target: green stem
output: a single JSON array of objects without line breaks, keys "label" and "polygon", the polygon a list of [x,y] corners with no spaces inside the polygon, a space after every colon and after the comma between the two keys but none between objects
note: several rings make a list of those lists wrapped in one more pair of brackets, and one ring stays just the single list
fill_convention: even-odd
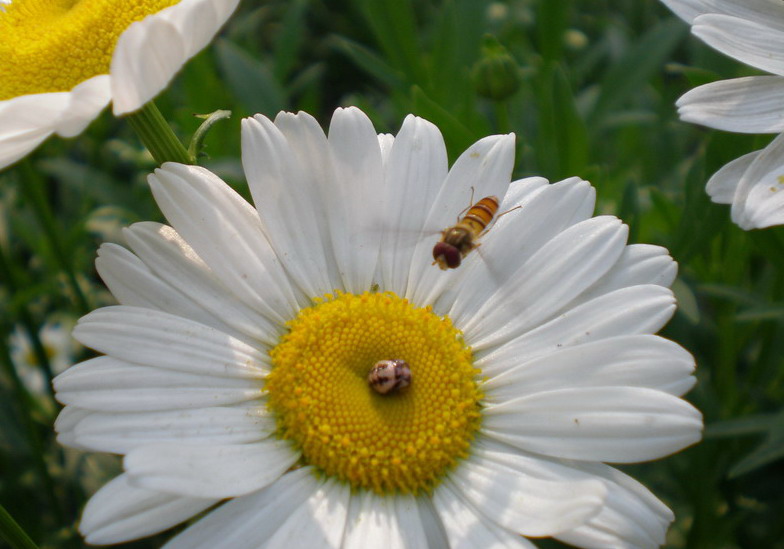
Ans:
[{"label": "green stem", "polygon": [[1,504],[0,506],[0,534],[10,545],[12,549],[37,549],[37,545],[33,542],[27,534],[11,516]]},{"label": "green stem", "polygon": [[70,255],[62,241],[63,229],[58,226],[44,190],[44,180],[31,166],[29,162],[25,161],[21,164],[25,181],[18,186],[33,208],[51,248],[51,252],[60,268],[65,274],[72,290],[81,314],[86,314],[90,309],[88,302],[80,287],[75,273],[71,266]]},{"label": "green stem", "polygon": [[155,160],[159,165],[169,161],[187,164],[194,164],[195,160],[191,156],[176,136],[158,109],[153,102],[149,102],[139,110],[130,114],[125,117]]}]

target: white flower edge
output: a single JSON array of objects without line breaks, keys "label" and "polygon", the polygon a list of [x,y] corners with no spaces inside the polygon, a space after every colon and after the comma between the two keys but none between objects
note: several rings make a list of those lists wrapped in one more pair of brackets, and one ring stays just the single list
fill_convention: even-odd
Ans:
[{"label": "white flower edge", "polygon": [[710,13],[697,16],[692,25],[692,33],[708,45],[726,55],[753,67],[773,74],[784,75],[784,62],[781,58],[784,54],[783,35],[780,24],[784,16],[784,10],[780,9],[774,13],[755,12],[738,16]]},{"label": "white flower edge", "polygon": [[784,93],[784,77],[767,75],[738,78],[714,82],[694,88],[680,97],[676,104],[681,120],[731,132],[755,134],[760,133],[779,133],[784,131],[784,115],[781,111],[781,98]]},{"label": "white flower edge", "polygon": [[239,0],[182,0],[176,4],[131,25],[119,38],[112,60],[110,72],[112,79],[111,85],[114,114],[118,116],[137,110],[153,98],[166,87],[185,62],[211,42],[217,32],[237,7]]},{"label": "white flower edge", "polygon": [[235,9],[240,0],[183,0],[177,4],[133,24],[121,35],[114,52],[110,73],[93,77],[81,82],[69,91],[23,95],[0,102],[0,170],[28,155],[53,133],[66,138],[75,136],[82,132],[110,102],[114,102],[114,113],[119,116],[139,109],[164,89],[184,63],[206,46]]},{"label": "white flower edge", "polygon": [[784,224],[784,159],[784,133],[775,139],[762,151],[744,156],[718,171],[709,182],[708,191],[712,188],[724,188],[726,192],[727,185],[732,185],[732,181],[727,179],[742,166],[743,162],[750,162],[738,180],[732,201],[731,219],[744,230],[759,229]]},{"label": "white flower edge", "polygon": [[63,137],[72,137],[83,131],[86,127],[110,102],[110,75],[100,75],[82,82],[68,92],[45,93],[20,96],[4,101],[0,101],[0,169],[12,164],[25,156],[51,135],[55,133]]},{"label": "white flower edge", "polygon": [[759,229],[784,224],[784,163],[781,159],[784,154],[784,134],[774,139],[765,149],[746,154],[728,163],[713,175],[707,183],[706,190],[713,202],[732,205],[731,219],[744,230]]},{"label": "white flower edge", "polygon": [[668,8],[687,23],[692,24],[697,17],[704,14],[719,14],[728,15],[754,21],[765,22],[771,18],[775,20],[780,18],[780,8],[774,3],[767,0],[745,0],[741,2],[734,0],[661,0]]}]

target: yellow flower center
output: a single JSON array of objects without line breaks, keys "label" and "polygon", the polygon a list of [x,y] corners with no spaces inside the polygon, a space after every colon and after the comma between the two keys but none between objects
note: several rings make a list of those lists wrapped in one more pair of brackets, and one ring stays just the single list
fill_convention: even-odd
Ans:
[{"label": "yellow flower center", "polygon": [[131,24],[178,2],[178,0],[13,0],[11,4],[5,6],[5,14],[0,10],[0,101],[23,95],[48,92],[68,91],[77,84],[91,77],[108,73],[113,51],[120,34]]},{"label": "yellow flower center", "polygon": [[[429,492],[458,460],[467,456],[473,436],[480,424],[480,400],[482,396],[477,384],[478,369],[473,368],[470,351],[449,319],[436,316],[430,308],[417,308],[392,293],[368,293],[357,295],[339,293],[335,296],[328,295],[314,306],[303,310],[289,324],[290,331],[271,352],[273,367],[266,381],[268,404],[276,415],[281,437],[292,440],[301,451],[304,462],[349,483],[354,488],[370,489],[378,493],[410,493]],[[371,369],[380,360],[404,360],[410,369],[411,381],[408,387],[381,395],[367,380]]]}]

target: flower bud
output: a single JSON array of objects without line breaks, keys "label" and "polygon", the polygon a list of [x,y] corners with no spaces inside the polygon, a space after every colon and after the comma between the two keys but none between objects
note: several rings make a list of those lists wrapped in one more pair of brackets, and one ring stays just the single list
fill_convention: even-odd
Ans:
[{"label": "flower bud", "polygon": [[474,66],[472,70],[472,78],[477,92],[480,96],[497,101],[502,101],[513,95],[520,88],[521,78],[519,67],[514,59],[502,45],[493,36],[486,36],[483,43],[481,58]]}]

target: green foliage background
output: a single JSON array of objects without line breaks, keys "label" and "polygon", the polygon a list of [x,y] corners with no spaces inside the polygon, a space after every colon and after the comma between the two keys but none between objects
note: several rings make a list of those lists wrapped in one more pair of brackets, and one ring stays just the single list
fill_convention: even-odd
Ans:
[{"label": "green foliage background", "polygon": [[[631,228],[631,241],[665,245],[681,266],[675,290],[681,308],[663,334],[685,346],[697,359],[699,384],[688,398],[705,414],[705,441],[675,456],[654,463],[625,467],[675,510],[677,519],[669,534],[668,548],[784,548],[784,414],[784,230],[743,232],[729,221],[729,207],[711,204],[703,189],[709,176],[728,161],[764,146],[771,138],[714,132],[678,121],[673,102],[697,84],[754,72],[702,45],[689,34],[688,27],[654,0],[452,0],[417,2],[410,0],[277,0],[258,2],[246,0],[213,45],[192,61],[156,103],[185,142],[200,123],[192,114],[230,108],[232,119],[218,123],[208,135],[202,162],[247,196],[239,159],[240,119],[258,111],[272,117],[278,110],[308,110],[326,126],[335,107],[356,104],[371,116],[379,132],[396,132],[405,114],[418,114],[441,127],[452,160],[468,145],[484,135],[514,131],[517,136],[516,177],[539,174],[553,181],[576,174],[592,181],[598,192],[598,212],[620,216]],[[104,238],[116,238],[116,228],[139,220],[162,220],[144,181],[153,164],[127,125],[106,113],[74,140],[51,139],[35,153],[0,176],[0,502],[41,547],[82,547],[75,525],[86,498],[120,468],[115,458],[66,451],[53,440],[51,395],[34,396],[24,392],[9,356],[8,336],[17,325],[32,335],[53,315],[79,316],[110,301],[93,268],[95,249]],[[471,69],[481,60],[484,35],[491,35],[512,57],[522,82],[516,93],[500,102],[478,96]],[[135,548],[160,547],[169,534],[126,545]],[[561,547],[556,542],[542,541],[542,547]]]}]

